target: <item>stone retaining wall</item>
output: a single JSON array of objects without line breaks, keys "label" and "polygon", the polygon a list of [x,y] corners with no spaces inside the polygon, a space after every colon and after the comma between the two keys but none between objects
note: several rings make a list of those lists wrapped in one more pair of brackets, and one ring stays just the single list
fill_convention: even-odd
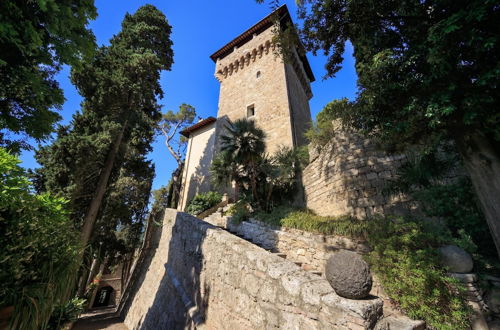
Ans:
[{"label": "stone retaining wall", "polygon": [[351,239],[346,237],[333,235],[326,235],[294,229],[273,227],[255,219],[250,219],[239,224],[235,224],[230,221],[231,217],[221,216],[219,212],[205,219],[207,222],[230,229],[247,238],[262,247],[284,253],[291,259],[306,264],[308,269],[320,271],[324,273],[325,264],[328,258],[336,251],[342,249],[353,251],[362,254],[369,252],[369,248],[364,241]]},{"label": "stone retaining wall", "polygon": [[158,247],[137,270],[136,281],[131,285],[133,293],[129,293],[127,307],[123,311],[126,325],[131,329],[189,328],[234,329],[270,329],[274,328],[315,329],[368,329],[373,327],[382,312],[382,301],[376,298],[364,300],[352,300],[338,297],[325,279],[303,270],[295,264],[210,224],[187,214],[167,209],[161,230]]},{"label": "stone retaining wall", "polygon": [[[250,219],[237,224],[233,223],[230,216],[225,216],[218,212],[213,214],[204,220],[217,226],[223,227],[269,250],[284,254],[288,260],[302,263],[303,270],[314,272],[325,278],[325,268],[327,259],[336,251],[344,249],[355,252],[361,255],[369,252],[369,248],[364,241],[350,239],[346,237],[335,235],[326,235],[294,229],[274,227],[255,219]],[[373,274],[373,284],[370,292],[371,296],[378,297],[383,301],[383,319],[378,321],[376,329],[425,329],[425,322],[409,319],[396,307],[387,295],[375,274]]]},{"label": "stone retaining wall", "polygon": [[336,124],[337,129],[334,138],[318,152],[311,147],[311,163],[303,170],[303,182],[305,194],[305,203],[308,208],[323,216],[332,216],[349,214],[362,218],[376,214],[402,214],[415,209],[415,205],[407,197],[402,195],[389,197],[383,194],[383,190],[387,183],[395,177],[397,169],[406,159],[405,155],[390,155],[379,150],[373,142],[355,133],[345,132]]}]

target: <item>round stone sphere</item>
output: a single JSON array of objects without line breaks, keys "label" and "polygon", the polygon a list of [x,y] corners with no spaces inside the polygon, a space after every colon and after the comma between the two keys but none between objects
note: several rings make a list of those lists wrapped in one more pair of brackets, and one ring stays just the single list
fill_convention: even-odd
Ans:
[{"label": "round stone sphere", "polygon": [[372,278],[368,264],[357,253],[344,250],[335,253],[327,260],[325,272],[326,277],[332,287],[339,296],[351,299],[361,299],[367,297],[372,287]]},{"label": "round stone sphere", "polygon": [[441,263],[447,268],[449,272],[456,273],[468,273],[472,271],[473,267],[473,261],[471,256],[465,251],[457,246],[453,245],[447,245],[442,247],[438,249],[441,259]]}]

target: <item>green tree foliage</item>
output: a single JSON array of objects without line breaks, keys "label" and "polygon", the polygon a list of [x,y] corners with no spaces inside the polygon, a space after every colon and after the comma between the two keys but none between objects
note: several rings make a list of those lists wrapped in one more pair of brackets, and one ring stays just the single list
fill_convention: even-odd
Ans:
[{"label": "green tree foliage", "polygon": [[338,100],[334,100],[327,104],[316,116],[316,121],[312,127],[306,131],[306,137],[312,144],[314,148],[321,149],[324,145],[328,144],[335,135],[336,126],[334,125],[334,121],[338,118],[340,113],[347,116],[352,115],[353,103],[349,102],[347,98],[345,98]]},{"label": "green tree foliage", "polygon": [[185,153],[188,139],[184,135],[178,134],[183,130],[193,124],[196,116],[196,112],[193,106],[184,103],[179,106],[179,109],[176,113],[170,110],[162,116],[159,126],[165,137],[165,143],[167,148],[176,161],[177,163],[177,167],[172,174],[172,175],[169,185],[169,200],[168,207],[176,208],[178,203],[182,181],[182,172],[184,164]]},{"label": "green tree foliage", "polygon": [[151,208],[151,214],[156,214],[161,212],[166,208],[170,207],[169,204],[169,185],[165,186],[163,186],[156,190],[153,190],[152,194],[153,198],[153,202]]},{"label": "green tree foliage", "polygon": [[408,153],[408,159],[397,171],[398,178],[387,187],[387,192],[401,192],[409,194],[419,202],[425,215],[429,217],[436,217],[444,221],[456,239],[470,238],[473,242],[468,247],[469,253],[478,253],[483,256],[496,258],[496,253],[494,244],[483,215],[478,207],[477,198],[474,193],[472,185],[468,177],[461,175],[450,180],[447,176],[451,173],[460,173],[460,161],[457,154],[448,144],[438,149],[431,150],[427,153]]},{"label": "green tree foliage", "polygon": [[179,165],[183,164],[183,160],[187,143],[187,138],[177,133],[181,132],[184,129],[192,125],[196,117],[196,111],[194,107],[184,103],[179,106],[179,110],[176,112],[170,110],[163,114],[159,125],[161,130],[165,137],[165,143],[168,149]]},{"label": "green tree foliage", "polygon": [[197,194],[189,203],[186,209],[187,212],[194,215],[200,214],[200,213],[213,207],[222,201],[222,195],[217,192],[209,191],[209,192]]},{"label": "green tree foliage", "polygon": [[23,169],[18,165],[20,161],[0,147],[0,219],[0,277],[0,308],[14,305],[14,314],[11,320],[12,329],[44,329],[56,304],[65,304],[68,299],[75,281],[78,267],[78,256],[80,252],[77,233],[74,229],[65,209],[67,203],[63,198],[55,197],[47,193],[33,195],[31,185]]},{"label": "green tree foliage", "polygon": [[303,148],[292,149],[287,147],[282,147],[273,156],[268,156],[265,152],[264,132],[251,120],[241,119],[227,126],[226,133],[221,135],[221,151],[213,160],[210,170],[212,180],[215,185],[221,187],[227,187],[234,181],[240,194],[244,199],[249,200],[255,207],[268,210],[281,203],[288,203],[294,199],[294,194],[299,186],[298,178],[301,168],[306,165],[308,156],[307,150]]},{"label": "green tree foliage", "polygon": [[90,56],[95,48],[94,35],[86,27],[89,21],[97,16],[93,0],[52,0],[14,1],[6,0],[0,2],[0,74],[0,144],[16,149],[30,147],[25,138],[31,137],[37,140],[45,139],[53,130],[53,125],[61,117],[52,108],[60,108],[64,100],[63,93],[53,77],[65,63],[76,67],[82,59]]},{"label": "green tree foliage", "polygon": [[173,54],[170,39],[171,28],[164,15],[153,6],[145,5],[132,14],[127,14],[122,23],[122,30],[111,39],[109,46],[101,47],[90,60],[84,62],[81,67],[73,69],[71,79],[84,99],[81,112],[75,114],[70,124],[59,129],[57,138],[52,145],[40,148],[36,156],[42,167],[36,171],[36,181],[38,189],[60,194],[70,200],[70,212],[75,225],[81,233],[82,243],[89,248],[86,252],[79,285],[79,294],[83,293],[87,278],[86,273],[92,259],[105,260],[108,266],[128,260],[140,242],[154,173],[153,163],[145,158],[151,147],[161,115],[158,99],[163,98],[163,92],[159,83],[160,73],[171,68]]},{"label": "green tree foliage", "polygon": [[[72,201],[72,214],[81,231],[84,245],[90,240],[97,218],[136,222],[136,216],[121,216],[120,212],[131,212],[137,215],[144,214],[143,207],[147,201],[153,173],[152,164],[144,158],[150,150],[156,127],[161,117],[158,99],[164,96],[159,82],[160,72],[170,69],[173,59],[170,36],[171,28],[164,15],[152,5],[145,5],[132,14],[127,14],[122,23],[122,30],[111,39],[109,46],[101,47],[92,59],[72,71],[72,80],[83,98],[82,112],[75,115],[70,126],[61,128],[54,144],[41,149],[36,159],[43,165],[37,174],[44,189],[61,193]],[[125,207],[117,207],[122,202]]]},{"label": "green tree foliage", "polygon": [[225,127],[226,131],[220,138],[221,144],[221,153],[225,154],[224,158],[233,163],[232,167],[241,173],[234,172],[235,179],[242,176],[247,177],[250,185],[253,200],[258,206],[259,202],[257,187],[257,179],[258,173],[257,164],[262,158],[265,148],[265,144],[264,140],[266,136],[263,130],[257,127],[253,120],[239,119]]},{"label": "green tree foliage", "polygon": [[500,13],[497,0],[452,1],[442,0],[420,1],[385,1],[301,0],[297,16],[304,21],[300,34],[304,47],[314,53],[320,51],[328,55],[326,77],[332,77],[340,69],[347,40],[353,44],[359,90],[355,105],[350,113],[339,112],[338,116],[345,124],[358,128],[381,141],[400,147],[415,144],[425,148],[446,140],[454,141],[468,171],[500,256],[500,223],[497,218],[500,212],[500,124],[498,88],[500,80]]}]

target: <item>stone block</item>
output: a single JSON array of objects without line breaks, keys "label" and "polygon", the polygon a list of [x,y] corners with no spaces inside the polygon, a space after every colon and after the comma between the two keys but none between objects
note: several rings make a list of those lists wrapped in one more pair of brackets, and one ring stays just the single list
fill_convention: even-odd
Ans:
[{"label": "stone block", "polygon": [[424,330],[426,327],[424,321],[418,320],[412,320],[407,317],[403,316],[399,316],[397,317],[393,316],[389,316],[384,318],[378,322],[375,327],[375,330]]}]

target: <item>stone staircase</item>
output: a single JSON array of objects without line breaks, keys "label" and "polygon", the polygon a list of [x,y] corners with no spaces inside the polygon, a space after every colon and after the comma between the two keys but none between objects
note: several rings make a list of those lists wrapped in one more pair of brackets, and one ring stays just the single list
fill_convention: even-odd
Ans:
[{"label": "stone staircase", "polygon": [[[318,267],[307,263],[307,262],[298,261],[285,252],[271,246],[264,244],[259,240],[254,237],[247,236],[240,226],[242,225],[232,223],[230,216],[224,215],[231,205],[227,205],[219,208],[203,219],[203,220],[215,226],[260,247],[277,256],[291,261],[304,270],[309,272],[317,276],[325,278],[325,276],[321,270],[317,269]],[[379,320],[374,328],[376,330],[421,330],[426,329],[425,321],[413,320],[407,317],[394,307],[387,299],[384,299],[383,317]]]},{"label": "stone staircase", "polygon": [[317,269],[313,266],[302,262],[293,260],[285,253],[280,251],[275,248],[264,245],[260,242],[250,237],[245,236],[245,234],[238,230],[238,225],[232,224],[229,216],[222,215],[229,209],[230,205],[226,205],[211,214],[203,219],[203,220],[216,226],[228,232],[245,240],[262,248],[275,255],[284,259],[287,259],[293,262],[304,270],[318,276],[323,276],[323,272]]}]

